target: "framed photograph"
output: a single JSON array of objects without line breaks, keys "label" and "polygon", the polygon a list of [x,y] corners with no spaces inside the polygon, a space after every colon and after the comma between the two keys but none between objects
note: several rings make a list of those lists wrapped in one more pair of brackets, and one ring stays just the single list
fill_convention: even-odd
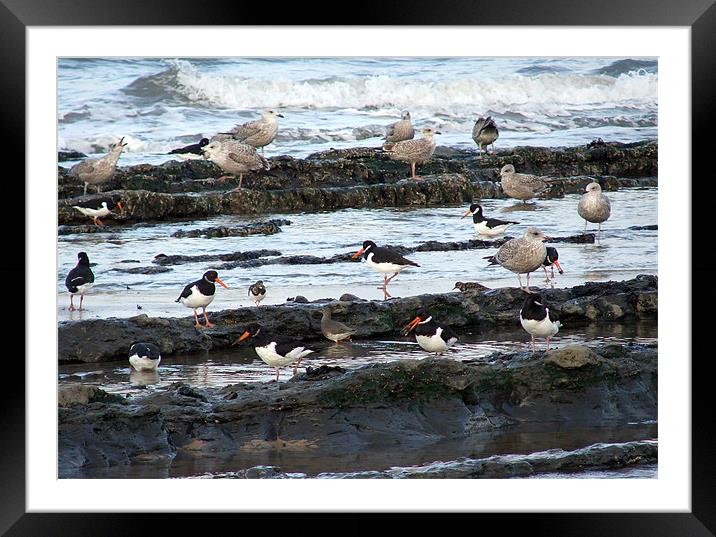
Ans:
[{"label": "framed photograph", "polygon": [[605,5],[532,3],[513,9],[458,3],[435,14],[431,6],[416,3],[409,12],[382,5],[379,22],[359,12],[352,26],[299,26],[287,11],[270,27],[256,8],[215,21],[207,9],[185,11],[175,2],[87,9],[75,3],[7,2],[0,8],[7,154],[25,154],[26,240],[7,251],[26,251],[24,283],[8,290],[26,295],[25,361],[7,360],[18,390],[6,400],[1,530],[9,535],[123,534],[138,513],[357,512],[492,513],[505,520],[515,514],[537,534],[576,535],[711,535],[715,527],[713,453],[704,361],[691,359],[704,317],[691,307],[691,282],[710,291],[701,226],[692,225],[692,215],[706,214],[707,191],[692,200],[693,177],[707,174],[705,153],[693,150],[712,130],[716,17],[714,3]]}]

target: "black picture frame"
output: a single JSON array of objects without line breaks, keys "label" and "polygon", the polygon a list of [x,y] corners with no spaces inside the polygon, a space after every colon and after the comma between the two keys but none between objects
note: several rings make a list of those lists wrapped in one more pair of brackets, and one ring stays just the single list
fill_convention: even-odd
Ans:
[{"label": "black picture frame", "polygon": [[[602,0],[502,2],[445,1],[437,4],[421,0],[400,3],[364,1],[351,10],[350,17],[338,16],[335,4],[282,3],[280,8],[270,9],[259,3],[221,3],[221,19],[203,3],[177,0],[105,2],[101,4],[87,0],[0,0],[0,71],[3,77],[0,94],[3,110],[2,146],[6,155],[25,155],[25,31],[27,26],[178,25],[317,24],[317,13],[326,13],[334,18],[325,24],[379,25],[452,25],[685,26],[691,29],[692,123],[692,153],[692,176],[707,182],[713,174],[706,144],[713,139],[716,85],[716,0],[683,1],[663,0]],[[708,372],[711,353],[696,353],[710,328],[712,315],[699,315],[698,304],[709,304],[713,298],[711,255],[694,255],[691,261],[692,282],[698,282],[700,300],[692,300],[692,339],[684,342],[685,353],[692,346],[692,510],[688,513],[651,513],[488,514],[470,515],[470,524],[488,525],[512,530],[521,525],[531,535],[628,536],[707,536],[716,533],[716,461],[711,377]],[[0,534],[9,536],[74,535],[127,535],[158,521],[164,533],[186,533],[195,523],[206,529],[207,517],[221,518],[226,523],[239,517],[247,529],[258,522],[255,515],[242,515],[25,513],[25,366],[6,349],[3,366],[6,382],[2,390],[3,410],[0,414],[0,483]],[[18,223],[2,238],[17,258],[0,266],[3,285],[7,285],[13,307],[24,303],[25,289],[18,275],[24,274],[25,235],[18,233]],[[692,215],[674,215],[681,225],[692,225],[692,252],[698,253],[708,241],[712,227],[704,217],[711,208],[710,196],[692,196]],[[23,189],[13,189],[12,204],[21,206],[18,193]],[[24,159],[14,158],[20,166],[16,177],[24,176]],[[31,211],[31,191],[23,206]],[[13,319],[21,318],[15,310]]]}]

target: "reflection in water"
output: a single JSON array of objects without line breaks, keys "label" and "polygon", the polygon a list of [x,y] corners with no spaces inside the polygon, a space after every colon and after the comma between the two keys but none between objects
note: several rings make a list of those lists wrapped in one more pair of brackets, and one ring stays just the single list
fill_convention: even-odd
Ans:
[{"label": "reflection in water", "polygon": [[509,205],[502,208],[502,212],[525,212],[534,211],[538,210],[539,206],[539,201],[535,202],[531,202],[527,203],[518,202],[512,205]]},{"label": "reflection in water", "polygon": [[159,371],[157,369],[149,371],[137,371],[132,369],[129,376],[130,382],[133,386],[144,387],[154,384],[158,384],[160,381]]}]

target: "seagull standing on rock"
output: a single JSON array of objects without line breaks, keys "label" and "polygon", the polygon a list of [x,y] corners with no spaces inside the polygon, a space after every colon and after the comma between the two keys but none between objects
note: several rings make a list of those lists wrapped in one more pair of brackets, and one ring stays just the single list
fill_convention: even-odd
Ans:
[{"label": "seagull standing on rock", "polygon": [[487,118],[479,117],[473,128],[472,137],[478,147],[479,154],[481,155],[483,151],[486,152],[489,145],[493,145],[493,152],[494,150],[494,142],[499,138],[499,132],[494,119],[488,116]]},{"label": "seagull standing on rock", "polygon": [[261,148],[262,154],[265,146],[273,142],[277,134],[278,128],[278,118],[283,118],[284,116],[271,109],[263,111],[260,119],[248,122],[237,126],[228,133],[222,133],[212,138],[211,142],[216,140],[223,141],[230,138],[234,140],[251,146],[255,148]]},{"label": "seagull standing on rock", "polygon": [[540,177],[528,174],[516,173],[513,164],[508,164],[503,166],[500,172],[502,191],[509,197],[521,200],[524,204],[528,200],[534,198],[541,193],[548,189],[549,186],[545,180]]},{"label": "seagull standing on rock", "polygon": [[605,221],[610,217],[611,211],[610,201],[602,192],[600,184],[595,181],[587,185],[585,194],[583,194],[579,202],[577,210],[580,217],[582,217],[585,221],[584,231],[586,232],[587,222],[595,223],[599,223],[598,232],[601,233],[601,223]]},{"label": "seagull standing on rock", "polygon": [[431,128],[425,128],[421,130],[422,138],[415,140],[406,140],[393,143],[387,141],[383,146],[382,151],[388,154],[391,159],[409,163],[411,167],[411,177],[416,180],[420,179],[415,172],[415,167],[417,163],[423,163],[430,159],[434,152],[435,148],[434,134],[442,134]]},{"label": "seagull standing on rock", "polygon": [[[533,227],[527,229],[522,237],[509,240],[499,248],[498,252],[493,256],[484,257],[489,261],[490,265],[498,264],[512,272],[517,274],[520,288],[529,293],[533,293],[529,289],[529,274],[542,266],[547,254],[546,248],[542,241],[551,239],[545,236],[542,231]],[[522,287],[521,274],[527,274],[527,287]]]},{"label": "seagull standing on rock", "polygon": [[123,149],[127,144],[123,143],[124,137],[122,137],[117,144],[113,146],[108,154],[100,158],[90,158],[76,164],[70,168],[69,174],[85,183],[84,190],[84,195],[86,195],[88,185],[91,184],[95,186],[98,193],[101,192],[102,184],[108,182],[114,174],[118,160],[121,154]]},{"label": "seagull standing on rock", "polygon": [[[226,173],[235,175],[239,174],[239,186],[231,191],[239,191],[242,187],[243,175],[249,171],[264,170],[270,170],[269,162],[262,156],[257,153],[255,148],[250,145],[232,140],[226,140],[224,141],[213,141],[204,147],[203,151],[204,156],[216,164]],[[221,176],[218,181],[224,182],[229,176]]]}]

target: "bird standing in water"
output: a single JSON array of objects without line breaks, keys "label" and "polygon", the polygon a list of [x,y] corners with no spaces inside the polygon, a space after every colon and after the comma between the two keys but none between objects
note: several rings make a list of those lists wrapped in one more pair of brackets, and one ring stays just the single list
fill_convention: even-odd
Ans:
[{"label": "bird standing in water", "polygon": [[72,311],[76,309],[73,303],[73,298],[74,294],[80,294],[80,300],[79,311],[83,310],[82,306],[84,295],[93,285],[95,278],[90,266],[90,262],[87,253],[81,251],[78,255],[78,263],[68,274],[65,281],[66,287],[70,293],[71,302],[67,310]]}]

